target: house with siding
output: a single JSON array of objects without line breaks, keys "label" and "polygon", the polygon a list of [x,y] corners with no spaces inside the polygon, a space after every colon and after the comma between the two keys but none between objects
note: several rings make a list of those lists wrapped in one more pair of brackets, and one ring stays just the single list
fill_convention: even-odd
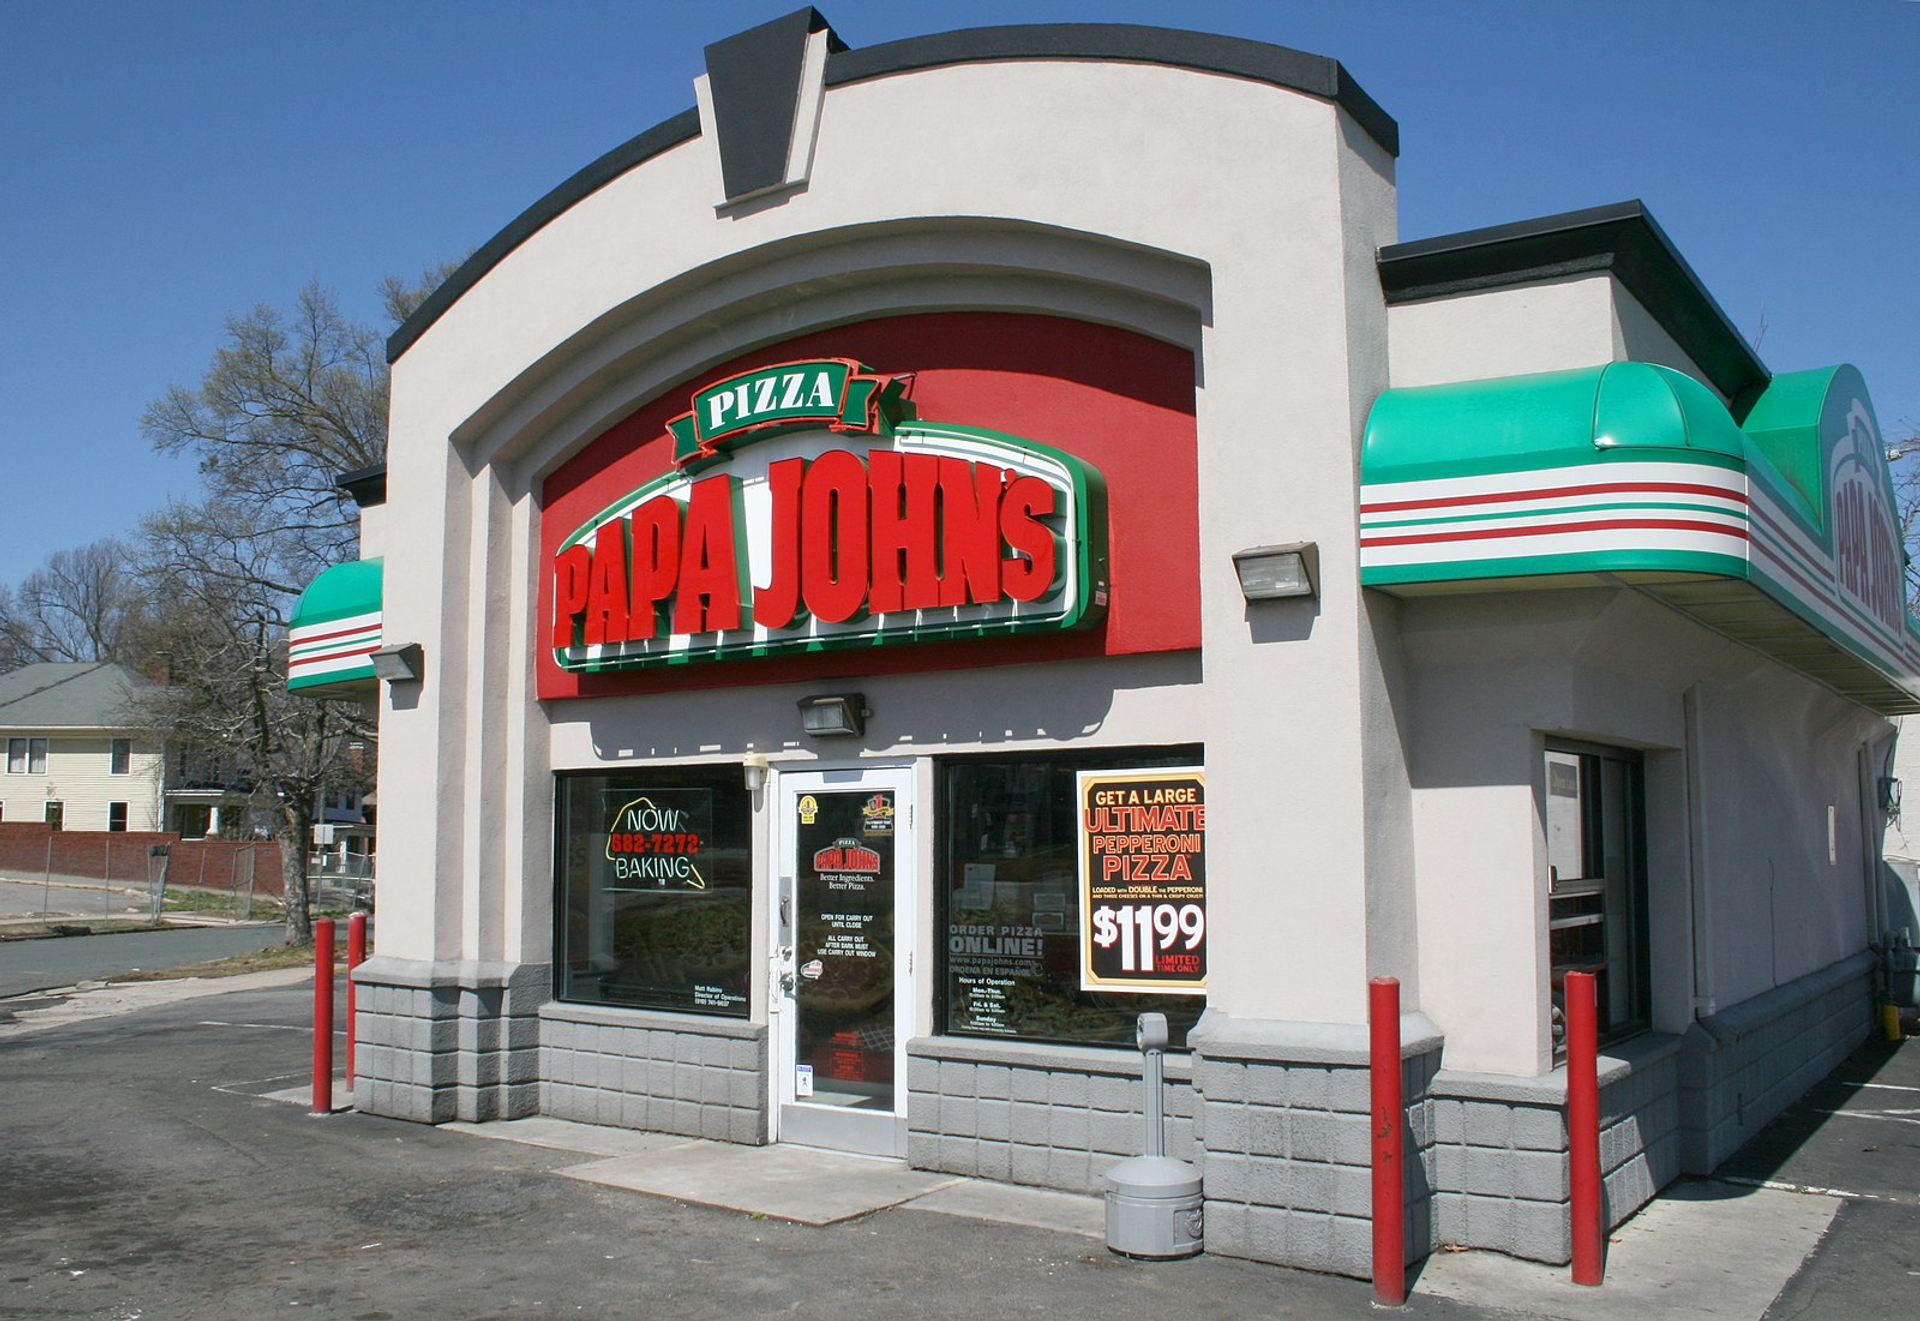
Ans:
[{"label": "house with siding", "polygon": [[134,707],[146,681],[121,664],[103,663],[37,663],[0,675],[0,746],[5,750],[0,766],[0,821],[48,822],[58,830],[155,831],[163,828],[166,750],[163,740],[136,727]]}]

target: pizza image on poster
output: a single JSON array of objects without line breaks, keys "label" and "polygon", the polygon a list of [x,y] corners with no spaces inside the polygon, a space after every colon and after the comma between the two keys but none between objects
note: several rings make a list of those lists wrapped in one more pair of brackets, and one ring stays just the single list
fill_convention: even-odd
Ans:
[{"label": "pizza image on poster", "polygon": [[1205,773],[1198,767],[1124,771],[1087,771],[1078,774],[1081,989],[1155,994],[1191,994],[1206,987]]}]

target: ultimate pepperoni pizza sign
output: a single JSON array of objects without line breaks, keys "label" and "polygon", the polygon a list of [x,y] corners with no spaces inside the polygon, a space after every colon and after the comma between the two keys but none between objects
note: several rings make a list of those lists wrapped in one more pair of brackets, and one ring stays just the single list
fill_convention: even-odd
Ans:
[{"label": "ultimate pepperoni pizza sign", "polygon": [[907,396],[908,376],[878,374],[849,358],[776,363],[733,375],[693,392],[688,410],[669,421],[674,468],[621,497],[566,536],[552,558],[548,645],[562,670],[579,672],[919,640],[1078,628],[1098,620],[1107,602],[1105,486],[1096,468],[1057,448],[983,428],[919,421]]},{"label": "ultimate pepperoni pizza sign", "polygon": [[1131,771],[1090,771],[1077,774],[1080,819],[1081,989],[1186,995],[1204,990],[1207,983],[1206,834],[1205,771],[1200,767]]}]

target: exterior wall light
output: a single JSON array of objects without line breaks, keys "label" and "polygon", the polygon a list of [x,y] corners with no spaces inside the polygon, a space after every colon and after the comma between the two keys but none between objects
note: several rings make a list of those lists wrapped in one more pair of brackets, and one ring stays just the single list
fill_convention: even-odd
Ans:
[{"label": "exterior wall light", "polygon": [[751,794],[758,794],[765,785],[770,763],[765,754],[749,753],[742,757],[742,764],[745,789]]},{"label": "exterior wall light", "polygon": [[370,654],[370,660],[376,677],[390,683],[419,681],[423,670],[423,648],[418,642],[379,648]]},{"label": "exterior wall light", "polygon": [[1317,596],[1318,548],[1315,542],[1298,542],[1255,547],[1235,553],[1233,559],[1243,596],[1248,601]]},{"label": "exterior wall light", "polygon": [[858,736],[864,733],[864,721],[871,713],[865,706],[864,695],[859,693],[821,695],[802,699],[798,703],[805,733],[817,737]]}]

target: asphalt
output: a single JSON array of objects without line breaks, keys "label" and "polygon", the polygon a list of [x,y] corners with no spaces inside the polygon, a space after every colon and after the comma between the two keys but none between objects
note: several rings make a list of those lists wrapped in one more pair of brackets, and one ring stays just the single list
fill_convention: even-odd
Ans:
[{"label": "asphalt", "polygon": [[[252,1317],[299,1308],[356,1320],[572,1315],[663,1318],[820,1317],[1339,1317],[1373,1312],[1368,1284],[1210,1256],[1171,1264],[1126,1261],[1104,1250],[1097,1202],[777,1148],[749,1149],[540,1120],[434,1129],[350,1113],[306,1114],[308,982],[286,971],[228,984],[176,981],[0,1002],[0,1311],[10,1317]],[[1441,1253],[1420,1273],[1404,1315],[1423,1317],[1826,1317],[1906,1314],[1913,1291],[1920,1160],[1915,1134],[1920,1055],[1908,1047],[1867,1047],[1711,1181],[1681,1183],[1613,1235],[1604,1287],[1580,1290],[1559,1271],[1482,1253]]]},{"label": "asphalt", "polygon": [[0,998],[119,977],[134,971],[168,970],[199,962],[257,950],[285,940],[285,924],[275,923],[206,927],[181,927],[139,932],[0,941]]}]

